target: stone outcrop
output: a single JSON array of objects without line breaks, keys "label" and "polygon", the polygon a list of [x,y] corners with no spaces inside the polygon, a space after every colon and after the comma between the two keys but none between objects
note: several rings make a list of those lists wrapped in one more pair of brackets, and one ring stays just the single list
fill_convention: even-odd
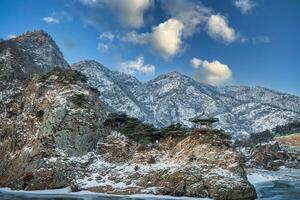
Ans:
[{"label": "stone outcrop", "polygon": [[[103,138],[105,131],[102,125],[106,115],[106,111],[102,107],[99,102],[96,95],[84,82],[84,77],[71,70],[62,70],[58,68],[45,75],[33,78],[32,80],[1,117],[0,134],[1,141],[0,146],[0,156],[1,160],[0,165],[1,170],[0,175],[0,184],[19,189],[38,189],[62,187],[68,185],[69,177],[71,171],[66,166],[55,161],[62,153],[69,157],[83,155],[95,149],[97,142]],[[48,162],[46,158],[52,158]]]},{"label": "stone outcrop", "polygon": [[198,197],[210,197],[216,199],[254,199],[256,195],[254,187],[248,182],[243,167],[243,157],[221,142],[221,139],[214,135],[208,135],[200,137],[188,136],[180,139],[171,137],[166,138],[156,144],[149,145],[145,148],[141,148],[141,144],[132,141],[120,133],[116,132],[112,132],[104,139],[104,143],[99,143],[97,148],[101,155],[91,154],[87,157],[77,158],[79,160],[84,160],[84,163],[91,162],[87,160],[93,160],[84,174],[78,175],[75,184],[79,188],[99,192],[103,192],[115,194],[133,194],[140,193]]},{"label": "stone outcrop", "polygon": [[286,147],[282,146],[279,142],[275,141],[267,143],[265,143],[256,145],[251,151],[250,154],[248,163],[249,167],[264,168],[264,169],[273,170],[277,170],[282,166],[288,167],[291,168],[296,168],[300,169],[300,153],[298,152],[290,152]]}]

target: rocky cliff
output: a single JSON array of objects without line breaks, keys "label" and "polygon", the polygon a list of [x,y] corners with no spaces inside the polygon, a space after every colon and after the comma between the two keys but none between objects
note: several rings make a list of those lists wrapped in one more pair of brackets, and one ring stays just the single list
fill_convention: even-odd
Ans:
[{"label": "rocky cliff", "polygon": [[263,168],[270,170],[277,170],[281,167],[300,169],[300,157],[299,134],[293,134],[285,136],[276,137],[271,141],[267,143],[261,143],[252,148],[249,155],[249,159],[248,163],[249,167]]},{"label": "rocky cliff", "polygon": [[58,47],[51,37],[46,32],[42,31],[37,31],[33,32],[29,32],[6,41],[0,41],[0,102],[5,103],[11,102],[14,97],[17,94],[21,91],[24,85],[23,83],[29,80],[35,74],[44,74],[48,72],[56,66],[64,68],[68,68],[69,67]]},{"label": "rocky cliff", "polygon": [[[35,76],[24,89],[1,115],[0,136],[1,140],[0,147],[0,166],[1,170],[0,175],[0,181],[2,186],[7,186],[22,189],[40,189],[61,187],[66,186],[69,182],[72,171],[71,166],[63,166],[60,162],[55,162],[55,158],[64,155],[68,157],[84,155],[93,150],[106,132],[102,125],[106,114],[93,91],[83,82],[84,78],[76,72],[69,70],[64,70],[56,68],[45,76]],[[47,158],[51,158],[50,162]]]}]

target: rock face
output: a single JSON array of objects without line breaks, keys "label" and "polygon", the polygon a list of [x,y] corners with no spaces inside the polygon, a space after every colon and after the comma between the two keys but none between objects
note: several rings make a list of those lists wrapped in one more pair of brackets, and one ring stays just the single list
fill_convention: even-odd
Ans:
[{"label": "rock face", "polygon": [[[0,78],[2,90],[0,105],[0,187],[8,187],[28,190],[60,188],[70,186],[74,191],[82,189],[93,191],[120,194],[146,193],[155,194],[166,194],[180,196],[209,197],[217,199],[254,199],[256,195],[254,187],[248,182],[243,169],[243,158],[235,151],[217,134],[210,134],[197,138],[190,135],[176,138],[170,136],[146,145],[113,130],[103,122],[107,121],[108,112],[99,100],[99,92],[87,84],[87,78],[76,71],[68,69],[68,65],[51,37],[42,31],[21,35],[15,39],[0,42],[1,73]],[[113,85],[113,89],[119,92],[118,98],[130,96],[124,102],[124,109],[134,113],[138,111],[125,102],[130,100],[141,107],[140,111],[148,109],[135,100],[135,96],[146,99],[138,90],[134,93],[127,93],[130,87],[144,87],[137,80],[127,75],[106,71],[113,79],[117,77],[120,82],[117,86],[108,79],[102,79],[98,77],[102,84]],[[99,91],[105,95],[114,94],[103,89]]]},{"label": "rock face", "polygon": [[248,162],[250,167],[262,168],[270,170],[278,170],[280,166],[284,166],[290,168],[295,168],[300,169],[300,151],[290,151],[290,149],[286,146],[281,145],[279,142],[275,141],[271,142],[257,145],[252,149],[250,155],[250,159]]},{"label": "rock face", "polygon": [[80,171],[74,182],[75,188],[86,189],[92,191],[116,194],[134,194],[139,193],[199,197],[210,197],[216,199],[254,199],[256,195],[254,187],[248,182],[243,169],[242,157],[223,143],[219,137],[213,134],[200,137],[187,136],[181,139],[169,137],[155,144],[150,145],[145,148],[141,148],[141,144],[134,142],[121,133],[113,131],[101,142],[98,143],[97,153],[91,153],[81,157],[73,158],[86,167],[84,172]]},{"label": "rock face", "polygon": [[204,111],[209,114],[217,117],[221,120],[216,126],[234,135],[238,136],[245,134],[260,132],[268,129],[270,130],[279,125],[284,125],[299,119],[300,115],[300,97],[277,92],[261,87],[234,86],[220,87],[215,87],[198,82],[189,77],[176,72],[161,75],[156,78],[145,83],[138,81],[135,77],[118,72],[111,71],[95,61],[83,61],[72,65],[72,68],[81,72],[88,77],[88,83],[93,87],[98,89],[102,94],[99,98],[111,111],[124,112],[131,116],[136,117],[146,122],[151,123],[159,127],[165,126],[179,122],[188,126],[192,125],[188,120],[192,117],[199,115]]},{"label": "rock face", "polygon": [[19,93],[22,89],[24,82],[28,81],[35,74],[44,74],[48,72],[55,67],[58,66],[62,68],[69,68],[68,64],[65,60],[57,45],[49,35],[43,31],[36,31],[34,32],[30,32],[9,40],[4,41],[0,41],[0,102],[5,103],[11,102],[15,95]]},{"label": "rock face", "polygon": [[96,95],[84,82],[85,78],[72,70],[64,70],[56,68],[46,75],[34,77],[23,90],[9,106],[7,110],[1,115],[0,136],[1,141],[0,144],[0,185],[21,189],[35,189],[56,188],[66,186],[72,178],[73,170],[73,166],[62,163],[56,161],[57,157],[64,155],[66,159],[73,156],[82,156],[95,149],[97,144],[105,136],[106,132],[102,125],[106,115],[106,112],[100,104]]}]

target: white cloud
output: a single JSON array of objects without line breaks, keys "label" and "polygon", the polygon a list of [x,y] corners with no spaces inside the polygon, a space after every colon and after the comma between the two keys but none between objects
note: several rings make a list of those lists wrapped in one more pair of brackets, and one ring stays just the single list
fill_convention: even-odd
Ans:
[{"label": "white cloud", "polygon": [[182,41],[182,37],[184,25],[178,20],[172,18],[160,24],[159,25],[152,28],[152,32],[148,33],[143,33],[139,34],[135,32],[131,32],[126,34],[122,39],[122,40],[126,42],[130,42],[136,44],[149,44],[153,50],[161,56],[167,59],[173,56],[178,53],[181,49]]},{"label": "white cloud", "polygon": [[115,36],[113,36],[115,35],[110,32],[103,32],[99,37],[98,39],[104,39],[109,41],[113,41]]},{"label": "white cloud", "polygon": [[147,44],[149,41],[149,39],[151,35],[150,33],[142,33],[140,34],[135,31],[131,31],[133,32],[129,32],[124,35],[121,39],[122,41],[131,43],[136,44]]},{"label": "white cloud", "polygon": [[154,49],[154,50],[158,51],[159,54],[166,58],[168,58],[175,55],[180,49],[182,42],[181,38],[182,36],[184,26],[183,25],[179,20],[174,19],[170,19],[165,22],[160,24],[156,27],[153,28],[152,39],[151,43]]},{"label": "white cloud", "polygon": [[60,23],[59,19],[57,19],[53,17],[48,16],[43,18],[42,19],[42,20],[49,24],[56,24]]},{"label": "white cloud", "polygon": [[185,0],[163,0],[162,3],[163,7],[171,17],[180,20],[184,25],[183,35],[186,37],[193,35],[195,32],[199,31],[199,26],[206,23],[208,19],[212,12],[212,9],[209,8],[204,6],[200,3],[196,3],[191,1]]},{"label": "white cloud", "polygon": [[93,7],[100,7],[101,5],[105,5],[106,0],[81,0],[82,4]]},{"label": "white cloud", "polygon": [[111,11],[114,14],[118,16],[118,21],[119,21],[125,26],[133,28],[138,28],[144,25],[144,13],[152,6],[153,0],[121,0],[123,1],[117,0],[81,0],[81,2],[85,5],[96,8],[101,8],[108,7]]},{"label": "white cloud", "polygon": [[99,50],[103,52],[104,52],[108,51],[109,47],[107,44],[102,43],[98,43],[97,48]]},{"label": "white cloud", "polygon": [[152,5],[152,1],[150,0],[124,0],[120,1],[118,0],[117,4],[116,5],[117,10],[120,11],[120,18],[126,26],[131,26],[129,27],[137,28],[141,27],[144,23],[144,12]]},{"label": "white cloud", "polygon": [[253,37],[252,40],[253,44],[266,43],[270,43],[271,41],[270,37],[268,36],[256,36],[258,37]]},{"label": "white cloud", "polygon": [[133,75],[134,74],[137,72],[140,74],[149,75],[153,75],[155,72],[155,66],[150,64],[144,64],[144,58],[142,55],[135,60],[131,60],[123,62],[119,64],[119,71],[121,71],[125,73]]},{"label": "white cloud", "polygon": [[6,38],[7,39],[12,39],[17,37],[17,36],[13,34],[9,34]]},{"label": "white cloud", "polygon": [[240,11],[244,14],[246,14],[250,12],[253,8],[254,7],[256,6],[256,3],[250,0],[235,0],[234,3],[235,6],[240,9]]},{"label": "white cloud", "polygon": [[230,80],[232,76],[232,73],[228,65],[220,63],[220,62],[216,60],[211,62],[207,61],[208,60],[201,61],[201,60],[197,58],[193,58],[197,60],[197,64],[200,64],[196,67],[199,68],[200,66],[202,67],[202,71],[197,73],[196,75],[196,79],[201,82],[207,83],[215,86],[220,85]]},{"label": "white cloud", "polygon": [[207,31],[210,36],[215,39],[220,39],[227,43],[230,43],[236,40],[237,39],[237,35],[234,29],[230,27],[229,28],[228,21],[224,16],[218,14],[216,15],[211,15],[208,21],[207,26]]},{"label": "white cloud", "polygon": [[202,61],[201,60],[197,58],[193,58],[193,60],[192,58],[190,62],[193,68],[198,69],[202,63]]},{"label": "white cloud", "polygon": [[183,33],[184,38],[191,36],[196,33],[200,31],[205,24],[207,28],[206,30],[210,37],[216,39],[220,39],[226,42],[226,43],[230,43],[240,37],[233,28],[229,27],[227,18],[219,14],[214,14],[215,11],[211,8],[202,5],[200,1],[196,2],[197,1],[183,0],[163,0],[162,3],[163,7],[172,18],[177,19],[182,22],[184,26]]}]

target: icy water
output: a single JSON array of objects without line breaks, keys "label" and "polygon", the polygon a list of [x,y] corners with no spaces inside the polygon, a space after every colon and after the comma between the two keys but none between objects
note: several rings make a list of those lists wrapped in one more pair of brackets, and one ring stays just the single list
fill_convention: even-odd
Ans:
[{"label": "icy water", "polygon": [[[256,171],[251,171],[251,173],[248,177],[250,182],[255,185],[258,196],[258,199],[265,200],[300,200],[300,170],[281,170],[277,172],[272,172],[260,170]],[[131,197],[125,196],[101,196],[97,194],[89,193],[73,193],[65,194],[68,192],[64,190],[41,191],[33,192],[16,192],[5,189],[0,189],[0,200],[165,200],[176,199],[180,200],[195,199],[197,198],[178,198],[159,196],[160,197],[147,196],[143,196],[143,195]]]},{"label": "icy water", "polygon": [[277,180],[279,181],[275,181],[260,183],[256,185],[256,188],[259,199],[266,200],[300,200],[300,181],[291,181]]},{"label": "icy water", "polygon": [[300,170],[293,170],[283,169],[278,171],[274,172],[263,170],[255,170],[251,172],[253,173],[247,176],[249,180],[255,187],[258,195],[258,199],[265,200],[300,200]]}]

